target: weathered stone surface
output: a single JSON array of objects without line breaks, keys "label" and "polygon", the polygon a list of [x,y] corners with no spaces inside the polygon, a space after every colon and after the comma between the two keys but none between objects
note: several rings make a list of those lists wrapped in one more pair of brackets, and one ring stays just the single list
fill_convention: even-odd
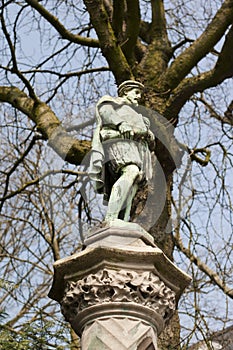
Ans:
[{"label": "weathered stone surface", "polygon": [[148,349],[151,345],[150,349],[157,350],[157,338],[156,333],[153,328],[149,325],[139,320],[134,319],[130,318],[114,318],[110,317],[102,320],[97,320],[90,325],[86,327],[83,334],[82,345],[82,349],[109,350],[143,350]]},{"label": "weathered stone surface", "polygon": [[123,350],[142,350],[146,349],[157,350],[157,335],[164,329],[165,325],[174,313],[180,296],[184,289],[190,282],[190,277],[174,265],[154,243],[150,235],[136,224],[126,223],[119,227],[114,221],[97,228],[89,234],[85,241],[86,247],[83,251],[55,262],[54,267],[55,272],[53,285],[49,295],[53,299],[58,301],[61,305],[62,312],[74,330],[82,339],[82,350],[98,350],[102,349]]},{"label": "weathered stone surface", "polygon": [[[148,240],[150,235],[143,236],[143,229],[135,234],[133,230],[124,229],[118,230],[114,227],[110,227],[103,231],[106,237],[113,235],[120,240],[120,243],[114,243],[111,247],[111,242],[107,240],[104,243],[96,237],[94,241],[82,251],[68,257],[59,260],[54,263],[54,278],[53,285],[49,294],[51,298],[60,302],[63,297],[66,286],[68,281],[76,281],[83,278],[83,277],[106,267],[118,270],[125,269],[129,269],[135,271],[152,271],[170,288],[175,292],[177,301],[185,288],[190,282],[190,277],[173,264],[160,249],[153,244],[145,245]],[[135,236],[142,244],[132,245],[135,241]],[[129,236],[132,241],[127,243]]]},{"label": "weathered stone surface", "polygon": [[118,219],[113,220],[108,222],[104,222],[100,224],[100,226],[94,228],[89,231],[84,243],[85,246],[96,245],[100,244],[113,247],[114,246],[125,245],[139,246],[137,245],[144,246],[149,245],[153,247],[157,247],[154,243],[154,238],[137,223],[130,222],[126,222]]},{"label": "weathered stone surface", "polygon": [[176,307],[175,292],[168,288],[160,278],[150,271],[137,272],[130,270],[126,270],[122,269],[118,271],[104,268],[94,274],[90,274],[77,282],[69,282],[66,289],[65,294],[61,302],[62,307],[62,311],[65,316],[69,320],[76,316],[81,311],[91,306],[108,303],[121,302],[135,303],[144,306],[148,307],[159,314],[165,322],[171,317]]},{"label": "weathered stone surface", "polygon": [[134,317],[151,325],[156,330],[156,334],[161,332],[165,324],[173,314],[176,306],[175,293],[170,288],[166,287],[163,281],[151,271],[136,272],[131,270],[115,270],[106,268],[75,282],[69,282],[65,291],[64,296],[60,303],[62,312],[66,319],[72,326],[75,331],[80,335],[82,329],[87,323],[95,321],[104,317],[114,317],[122,315]]}]

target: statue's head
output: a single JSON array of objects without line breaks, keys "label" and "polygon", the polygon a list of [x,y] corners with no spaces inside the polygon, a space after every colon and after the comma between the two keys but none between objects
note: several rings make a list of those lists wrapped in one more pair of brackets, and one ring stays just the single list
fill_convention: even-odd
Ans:
[{"label": "statue's head", "polygon": [[141,83],[137,81],[131,80],[127,80],[120,84],[118,88],[118,96],[124,98],[126,102],[138,105],[138,103],[141,98],[142,94],[144,90],[144,85]]}]

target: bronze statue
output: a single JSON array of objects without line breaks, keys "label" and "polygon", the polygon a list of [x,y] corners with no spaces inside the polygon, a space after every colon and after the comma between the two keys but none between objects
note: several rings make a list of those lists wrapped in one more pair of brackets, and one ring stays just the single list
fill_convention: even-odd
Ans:
[{"label": "bronze statue", "polygon": [[99,100],[96,106],[96,128],[93,137],[89,176],[95,183],[95,188],[98,193],[104,193],[104,197],[108,202],[108,207],[105,219],[106,222],[116,219],[122,219],[128,222],[133,199],[139,187],[146,183],[152,177],[151,152],[154,147],[155,139],[150,127],[150,123],[149,119],[140,113],[139,104],[143,92],[144,86],[139,82],[131,80],[126,80],[118,88],[118,97],[104,96]]}]

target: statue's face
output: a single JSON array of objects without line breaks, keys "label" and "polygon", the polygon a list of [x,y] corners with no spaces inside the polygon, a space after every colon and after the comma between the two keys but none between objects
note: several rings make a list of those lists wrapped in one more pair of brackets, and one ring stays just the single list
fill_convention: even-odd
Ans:
[{"label": "statue's face", "polygon": [[142,96],[142,93],[140,89],[136,88],[132,88],[132,89],[126,92],[125,95],[126,100],[127,100],[131,103],[135,105],[139,105],[138,104]]}]

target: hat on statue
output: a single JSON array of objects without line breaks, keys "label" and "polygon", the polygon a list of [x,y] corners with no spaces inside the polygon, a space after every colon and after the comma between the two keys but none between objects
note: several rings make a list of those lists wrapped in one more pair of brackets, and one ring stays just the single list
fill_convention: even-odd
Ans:
[{"label": "hat on statue", "polygon": [[132,80],[129,80],[125,81],[119,85],[118,90],[118,96],[122,97],[125,91],[126,91],[132,88],[139,88],[140,90],[144,90],[144,85],[141,83],[137,81]]}]

